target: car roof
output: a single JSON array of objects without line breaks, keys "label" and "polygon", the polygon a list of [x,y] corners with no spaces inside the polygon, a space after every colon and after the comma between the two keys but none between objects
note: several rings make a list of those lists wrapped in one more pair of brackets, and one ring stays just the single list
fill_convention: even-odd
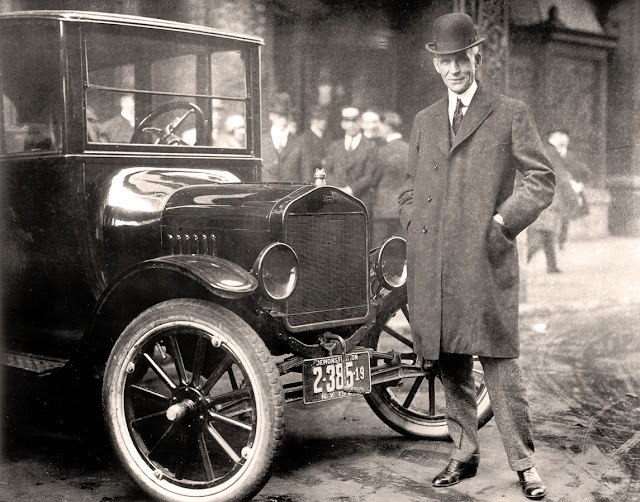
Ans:
[{"label": "car roof", "polygon": [[155,28],[206,35],[213,35],[226,38],[264,45],[263,38],[246,35],[235,34],[203,26],[166,20],[138,16],[108,13],[66,10],[36,10],[34,11],[19,11],[0,14],[0,19],[51,19],[70,22],[82,22],[111,24]]}]

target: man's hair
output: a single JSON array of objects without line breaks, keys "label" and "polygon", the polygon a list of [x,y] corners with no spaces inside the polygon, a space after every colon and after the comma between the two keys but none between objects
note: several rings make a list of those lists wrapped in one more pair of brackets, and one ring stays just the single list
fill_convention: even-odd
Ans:
[{"label": "man's hair", "polygon": [[402,124],[402,120],[399,114],[395,112],[391,111],[386,111],[381,114],[381,119],[383,123],[390,127],[393,132],[398,132]]}]

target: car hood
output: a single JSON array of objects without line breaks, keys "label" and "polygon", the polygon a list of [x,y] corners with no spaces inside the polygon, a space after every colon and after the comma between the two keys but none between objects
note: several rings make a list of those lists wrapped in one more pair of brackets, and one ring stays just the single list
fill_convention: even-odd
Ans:
[{"label": "car hood", "polygon": [[266,216],[275,203],[301,186],[288,183],[258,184],[244,184],[230,172],[222,170],[198,169],[139,168],[125,168],[111,179],[107,194],[105,208],[108,215],[108,226],[138,226],[158,222],[163,215],[169,213],[177,215],[186,211],[215,207],[222,213],[259,212]]}]

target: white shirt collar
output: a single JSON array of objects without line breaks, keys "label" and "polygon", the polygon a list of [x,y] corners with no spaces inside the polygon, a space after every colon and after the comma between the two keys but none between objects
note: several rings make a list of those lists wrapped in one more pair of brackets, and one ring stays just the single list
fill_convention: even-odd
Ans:
[{"label": "white shirt collar", "polygon": [[272,126],[271,131],[271,135],[273,143],[276,148],[280,147],[283,148],[286,146],[288,138],[288,129],[283,130],[276,126]]},{"label": "white shirt collar", "polygon": [[361,134],[363,133],[358,133],[358,134],[352,137],[345,135],[345,150],[349,149],[349,144],[351,150],[355,150],[359,144],[363,135]]},{"label": "white shirt collar", "polygon": [[448,108],[450,124],[453,120],[453,116],[455,111],[457,99],[461,99],[463,107],[462,111],[463,115],[464,115],[473,98],[478,87],[477,82],[474,80],[471,86],[465,91],[461,94],[457,94],[452,91],[448,88]]},{"label": "white shirt collar", "polygon": [[402,137],[403,136],[399,133],[390,133],[386,138],[386,142],[388,143],[397,139],[401,139]]},{"label": "white shirt collar", "polygon": [[311,124],[310,129],[318,138],[322,138],[323,136],[323,131],[319,128],[314,125],[312,125]]},{"label": "white shirt collar", "polygon": [[125,118],[129,123],[132,127],[135,127],[135,117],[130,113],[126,110],[122,109],[121,112],[121,116]]}]

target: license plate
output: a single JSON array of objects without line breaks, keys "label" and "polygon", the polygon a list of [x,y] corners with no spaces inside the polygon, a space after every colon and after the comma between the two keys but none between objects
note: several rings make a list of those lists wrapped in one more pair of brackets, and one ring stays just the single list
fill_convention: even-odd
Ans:
[{"label": "license plate", "polygon": [[347,354],[346,361],[343,365],[343,356],[341,355],[304,360],[303,367],[303,400],[305,404],[336,399],[358,394],[365,394],[371,392],[371,374],[369,354],[365,352]]}]

